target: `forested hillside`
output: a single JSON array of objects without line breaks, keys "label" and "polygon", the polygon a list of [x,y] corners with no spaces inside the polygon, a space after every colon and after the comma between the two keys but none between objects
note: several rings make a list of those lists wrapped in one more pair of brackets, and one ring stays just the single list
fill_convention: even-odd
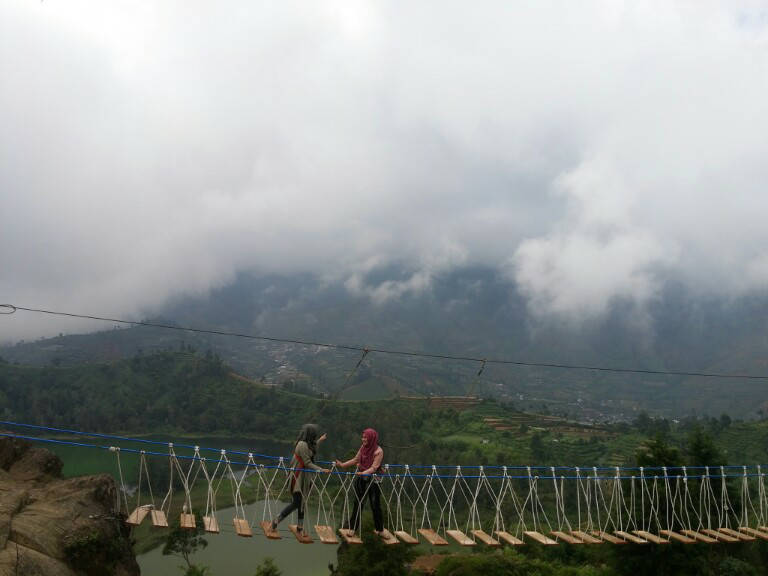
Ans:
[{"label": "forested hillside", "polygon": [[[531,317],[523,298],[492,271],[474,267],[436,277],[430,292],[378,304],[312,277],[261,277],[246,275],[204,297],[186,298],[173,303],[147,322],[168,327],[106,325],[103,331],[87,334],[65,334],[33,342],[14,342],[0,348],[0,356],[15,364],[42,367],[64,367],[126,359],[183,346],[211,352],[248,379],[280,386],[287,382],[317,394],[337,394],[360,359],[362,348],[398,350],[408,354],[369,354],[354,376],[360,385],[338,395],[340,399],[364,400],[413,395],[464,395],[472,388],[475,394],[515,402],[519,410],[539,410],[545,403],[551,412],[584,421],[631,420],[640,410],[673,418],[729,413],[734,418],[756,418],[758,410],[768,412],[768,396],[762,393],[763,380],[672,375],[664,371],[765,376],[768,359],[765,352],[768,340],[763,321],[768,305],[759,299],[730,303],[694,304],[683,289],[669,287],[653,306],[641,327],[618,309],[600,322],[576,325]],[[539,366],[535,363],[646,370],[651,373],[565,369]],[[487,365],[481,378],[474,382],[481,362],[449,359],[453,357],[514,361]],[[296,340],[345,345],[351,349],[295,344]],[[423,357],[420,353],[444,355],[448,358]]]},{"label": "forested hillside", "polygon": [[3,420],[56,428],[129,435],[164,435],[261,437],[290,442],[304,422],[317,422],[329,433],[328,453],[342,453],[358,444],[360,431],[367,426],[377,427],[388,450],[388,462],[519,465],[526,464],[612,466],[633,464],[644,443],[659,437],[683,454],[688,437],[697,428],[707,433],[730,463],[760,463],[768,446],[768,421],[735,421],[727,414],[703,418],[686,418],[678,423],[640,413],[632,422],[607,425],[585,425],[552,413],[546,408],[523,413],[513,404],[491,400],[463,403],[460,398],[447,402],[436,397],[408,398],[358,402],[315,398],[285,390],[293,385],[271,386],[249,380],[235,373],[213,353],[200,354],[187,349],[136,355],[128,360],[71,367],[31,368],[0,361],[0,410]]}]

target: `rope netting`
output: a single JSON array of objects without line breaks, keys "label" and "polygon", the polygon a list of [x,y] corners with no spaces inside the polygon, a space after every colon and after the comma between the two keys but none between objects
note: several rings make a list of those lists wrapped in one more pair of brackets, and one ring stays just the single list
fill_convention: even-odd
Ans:
[{"label": "rope netting", "polygon": [[[354,489],[356,474],[338,469],[333,462],[319,461],[331,474],[303,470],[313,478],[304,497],[307,512],[306,522],[323,542],[336,543],[333,534],[349,520],[351,510],[360,508],[374,485],[380,490],[385,539],[416,544],[419,535],[433,545],[447,544],[449,538],[467,547],[480,543],[496,546],[534,541],[544,544],[614,542],[708,542],[768,539],[768,500],[763,469],[760,465],[687,467],[454,466],[386,464],[380,473],[367,478],[365,492]],[[150,513],[154,526],[166,526],[178,517],[182,527],[195,528],[198,511],[208,532],[215,533],[230,525],[240,536],[252,536],[257,527],[268,524],[291,498],[289,476],[296,471],[289,458],[63,430],[57,432],[111,440],[107,446],[4,433],[0,435],[107,450],[115,455],[119,485],[114,506],[132,525],[138,525]],[[133,441],[164,447],[154,451],[124,447]],[[132,457],[132,477],[127,477],[126,455]],[[364,526],[359,522],[354,531],[358,542]],[[226,492],[225,515],[218,506]],[[249,510],[248,503],[262,504]],[[39,427],[5,422],[30,428]]]}]

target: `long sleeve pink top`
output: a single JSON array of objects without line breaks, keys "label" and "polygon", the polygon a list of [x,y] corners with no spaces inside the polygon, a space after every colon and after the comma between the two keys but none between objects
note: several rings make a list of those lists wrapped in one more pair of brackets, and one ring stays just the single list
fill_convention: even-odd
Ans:
[{"label": "long sleeve pink top", "polygon": [[[374,453],[374,459],[371,467],[365,470],[360,470],[361,474],[366,475],[374,474],[379,468],[383,459],[383,449],[379,446]],[[344,468],[354,465],[359,466],[361,454],[361,450],[360,448],[354,458],[342,464]]]}]

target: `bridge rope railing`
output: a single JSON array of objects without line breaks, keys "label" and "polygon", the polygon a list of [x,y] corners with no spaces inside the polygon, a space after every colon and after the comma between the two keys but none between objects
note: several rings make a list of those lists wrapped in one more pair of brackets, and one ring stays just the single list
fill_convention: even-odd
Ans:
[{"label": "bridge rope railing", "polygon": [[[462,545],[538,542],[542,544],[609,542],[735,542],[759,538],[768,540],[768,499],[762,465],[669,467],[473,466],[389,464],[376,477],[384,509],[385,533],[395,541],[418,541],[418,534],[433,545],[447,545],[449,537]],[[112,442],[107,446],[10,432],[0,434],[35,441],[108,450],[115,454],[120,487],[115,506],[131,525],[138,525],[150,511],[154,525],[165,526],[178,516],[182,527],[195,527],[195,510],[204,511],[205,530],[218,533],[222,484],[229,483],[230,493],[225,507],[231,507],[236,534],[251,537],[254,527],[270,522],[289,494],[286,480],[293,471],[285,457],[212,449],[156,441],[76,432],[12,423],[30,430],[74,434]],[[372,481],[362,495],[353,489],[354,473],[340,471],[330,463],[331,474],[316,474],[305,499],[311,510],[308,517],[322,541],[335,542],[335,532],[349,517],[351,509],[364,503]],[[361,523],[353,535],[344,530],[343,537],[359,542],[363,534]],[[259,511],[247,512],[246,505],[254,500],[265,503]],[[159,476],[168,484],[161,503],[156,497],[164,487],[156,484]],[[146,450],[147,444],[165,445],[167,452]],[[136,471],[125,472],[128,454]],[[139,449],[126,447],[131,442],[139,443]]]}]

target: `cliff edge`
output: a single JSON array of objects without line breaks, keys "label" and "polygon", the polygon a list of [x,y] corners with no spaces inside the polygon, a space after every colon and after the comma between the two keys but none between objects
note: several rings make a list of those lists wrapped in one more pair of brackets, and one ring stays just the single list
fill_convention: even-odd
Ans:
[{"label": "cliff edge", "polygon": [[130,544],[128,529],[123,519],[116,514],[117,490],[113,477],[106,474],[94,476],[63,479],[61,472],[63,464],[58,457],[26,440],[13,437],[0,437],[0,574],[26,576],[139,576],[140,570]]}]

